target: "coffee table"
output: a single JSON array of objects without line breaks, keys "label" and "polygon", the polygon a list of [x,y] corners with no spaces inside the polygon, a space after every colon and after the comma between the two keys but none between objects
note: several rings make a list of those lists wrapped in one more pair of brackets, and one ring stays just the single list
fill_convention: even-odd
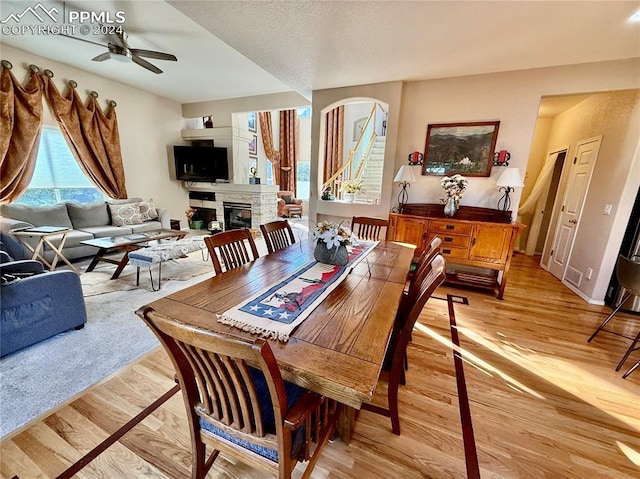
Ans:
[{"label": "coffee table", "polygon": [[[31,259],[38,260],[48,267],[50,271],[54,270],[59,259],[66,263],[74,272],[78,273],[78,271],[67,259],[62,252],[66,239],[66,235],[71,229],[66,226],[40,226],[16,230],[10,232],[29,250],[33,253]],[[44,255],[44,251],[45,245],[51,248],[54,255],[51,262],[47,261]],[[28,242],[26,238],[35,238],[39,238],[35,247]],[[59,243],[56,246],[55,242]]]},{"label": "coffee table", "polygon": [[[117,279],[129,261],[129,253],[142,248],[147,247],[150,241],[159,241],[164,239],[175,240],[181,239],[185,237],[187,233],[183,231],[166,229],[149,231],[114,237],[95,238],[90,240],[81,241],[81,244],[92,246],[98,248],[98,251],[85,271],[90,273],[100,261],[118,265],[111,279]],[[105,256],[116,252],[122,252],[125,254],[119,259],[115,259]]]}]

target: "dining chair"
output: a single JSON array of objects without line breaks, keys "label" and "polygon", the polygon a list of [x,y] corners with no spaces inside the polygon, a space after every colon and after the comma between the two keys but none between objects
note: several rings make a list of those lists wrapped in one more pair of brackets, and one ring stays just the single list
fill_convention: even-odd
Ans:
[{"label": "dining chair", "polygon": [[[360,217],[354,216],[351,223],[352,232],[358,237],[356,238],[367,241],[377,241],[381,239],[380,234],[383,227],[388,231],[389,221],[384,219],[368,217]],[[386,237],[386,230],[385,235]]]},{"label": "dining chair", "polygon": [[264,224],[260,226],[269,254],[280,250],[296,242],[291,226],[286,220],[278,220]]},{"label": "dining chair", "polygon": [[[401,323],[395,326],[400,328],[411,305],[407,300],[410,291],[417,285],[421,284],[425,276],[430,270],[432,266],[432,261],[440,251],[441,239],[436,235],[430,243],[428,248],[423,251],[415,265],[409,272],[407,276],[407,280],[401,303],[396,316],[396,321]],[[405,351],[404,368],[401,377],[401,384],[405,385],[406,381],[404,371],[409,369],[408,357]],[[386,363],[391,364],[391,358],[387,358]],[[412,339],[412,335],[409,336],[409,343]]]},{"label": "dining chair", "polygon": [[[216,274],[223,274],[222,264],[224,264],[226,271],[239,267],[258,258],[259,256],[256,245],[250,230],[246,228],[221,232],[204,238],[205,243],[212,259],[214,269]],[[247,250],[247,242],[249,246]]]},{"label": "dining chair", "polygon": [[404,359],[413,328],[425,305],[436,289],[444,282],[445,276],[446,262],[442,255],[438,254],[431,261],[429,270],[420,283],[410,293],[407,299],[401,298],[400,302],[406,301],[411,305],[403,321],[397,322],[399,327],[394,326],[388,346],[388,351],[391,352],[392,362],[385,381],[382,374],[378,382],[379,386],[386,382],[387,390],[387,406],[372,403],[364,403],[361,408],[390,418],[394,435],[400,435],[400,429],[398,403],[398,390],[404,370]]},{"label": "dining chair", "polygon": [[[616,267],[616,275],[621,286],[626,290],[613,310],[596,329],[589,338],[587,342],[591,342],[599,332],[603,330],[607,324],[621,308],[628,299],[633,295],[640,296],[640,260],[634,261],[635,256],[631,258],[619,255]],[[631,353],[639,349],[636,345],[640,342],[640,330],[635,337],[616,367],[616,371],[620,370]],[[624,375],[626,378],[635,368],[635,367]]]},{"label": "dining chair", "polygon": [[[335,402],[301,387],[283,380],[269,343],[261,338],[247,339],[190,326],[156,312],[148,306],[141,317],[158,338],[173,362],[181,388],[188,419],[192,449],[192,479],[203,479],[221,452],[235,457],[249,465],[267,470],[281,478],[289,478],[297,462],[309,461],[302,477],[309,477],[325,444],[333,431],[335,420]],[[212,449],[207,456],[207,446]]]},{"label": "dining chair", "polygon": [[418,260],[411,264],[405,289],[406,294],[415,282],[415,278],[419,275],[424,273],[424,269],[439,252],[442,241],[440,237],[434,235],[428,247],[424,249]]}]

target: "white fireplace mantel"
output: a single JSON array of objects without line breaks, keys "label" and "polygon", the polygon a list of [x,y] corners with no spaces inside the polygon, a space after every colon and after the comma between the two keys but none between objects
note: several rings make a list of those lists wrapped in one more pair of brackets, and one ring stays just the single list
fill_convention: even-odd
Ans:
[{"label": "white fireplace mantel", "polygon": [[252,228],[258,229],[260,225],[277,220],[277,193],[281,189],[276,185],[258,185],[225,183],[183,182],[184,187],[189,191],[200,192],[215,192],[215,201],[195,199],[190,199],[189,203],[191,207],[215,209],[217,220],[223,223],[223,203],[228,202],[250,204],[252,212]]}]

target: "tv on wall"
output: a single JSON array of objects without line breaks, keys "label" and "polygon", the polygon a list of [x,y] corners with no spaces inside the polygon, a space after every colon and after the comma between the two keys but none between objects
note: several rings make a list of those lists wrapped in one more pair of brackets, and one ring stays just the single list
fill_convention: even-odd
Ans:
[{"label": "tv on wall", "polygon": [[176,171],[176,179],[179,180],[193,182],[204,182],[229,181],[229,174],[227,148],[222,147],[202,146],[184,146],[177,145],[173,146]]}]

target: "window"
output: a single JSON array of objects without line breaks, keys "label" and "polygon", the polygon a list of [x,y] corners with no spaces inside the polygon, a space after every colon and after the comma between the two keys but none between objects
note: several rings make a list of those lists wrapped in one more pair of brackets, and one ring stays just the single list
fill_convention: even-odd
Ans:
[{"label": "window", "polygon": [[71,201],[86,203],[90,202],[103,201],[105,197],[89,180],[80,168],[72,154],[62,134],[57,128],[44,126],[42,130],[34,174],[28,188],[16,202],[20,204],[33,205],[51,205],[62,202]]}]

